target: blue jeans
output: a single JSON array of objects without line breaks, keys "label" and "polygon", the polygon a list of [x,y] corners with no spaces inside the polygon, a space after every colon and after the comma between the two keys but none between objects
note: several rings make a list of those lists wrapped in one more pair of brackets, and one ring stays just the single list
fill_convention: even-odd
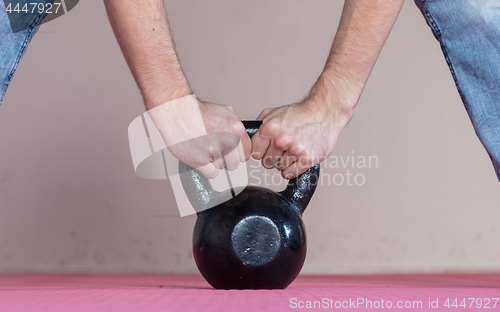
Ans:
[{"label": "blue jeans", "polygon": [[439,42],[455,82],[457,88],[477,134],[487,151],[493,163],[498,178],[500,181],[500,0],[414,0],[423,14],[435,37]]},{"label": "blue jeans", "polygon": [[[10,20],[5,7],[5,2],[10,3],[10,1],[0,0],[0,104],[2,103],[7,89],[21,59],[24,54],[31,39],[38,29],[41,22],[46,14],[40,13],[36,10],[31,14],[21,14],[11,13]],[[21,31],[13,32],[11,26],[11,22],[18,27],[25,29]],[[44,3],[51,3],[55,0],[32,1],[30,2]],[[13,4],[11,9],[16,8]],[[26,28],[22,25],[27,25]],[[22,10],[23,5],[20,6]]]}]

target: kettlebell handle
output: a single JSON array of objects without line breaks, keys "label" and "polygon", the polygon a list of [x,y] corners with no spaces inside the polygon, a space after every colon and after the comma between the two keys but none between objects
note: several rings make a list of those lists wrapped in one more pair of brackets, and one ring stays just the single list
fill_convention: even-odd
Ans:
[{"label": "kettlebell handle", "polygon": [[[204,210],[208,207],[213,207],[217,204],[220,204],[216,198],[220,198],[220,192],[215,191],[212,187],[209,180],[204,177],[199,171],[179,161],[179,171],[182,184],[187,196],[193,207],[198,212]],[[306,208],[316,188],[319,178],[320,166],[318,163],[294,179],[289,180],[287,187],[282,191],[277,193],[285,198],[298,213],[302,214]],[[257,132],[262,124],[262,121],[242,121],[250,138]]]},{"label": "kettlebell handle", "polygon": [[259,129],[262,124],[262,121],[256,120],[252,121],[242,121],[242,122],[245,127],[246,131],[250,138],[254,137],[253,136]]}]

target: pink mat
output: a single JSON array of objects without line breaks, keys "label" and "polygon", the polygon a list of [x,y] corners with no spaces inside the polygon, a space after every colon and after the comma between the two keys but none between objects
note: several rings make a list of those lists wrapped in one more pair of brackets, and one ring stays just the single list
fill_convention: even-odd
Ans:
[{"label": "pink mat", "polygon": [[500,303],[496,302],[500,296],[500,274],[470,274],[466,275],[392,275],[324,276],[300,276],[287,290],[214,290],[200,276],[192,275],[0,275],[0,311],[57,311],[66,312],[81,311],[89,312],[112,311],[253,311],[310,310],[316,306],[316,310],[377,310],[384,309],[430,311],[442,310],[451,311],[469,311],[473,310],[488,311],[500,310]]}]

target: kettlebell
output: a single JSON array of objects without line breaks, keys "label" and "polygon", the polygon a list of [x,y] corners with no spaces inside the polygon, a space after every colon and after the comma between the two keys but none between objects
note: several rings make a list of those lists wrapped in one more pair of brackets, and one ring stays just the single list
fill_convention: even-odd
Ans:
[{"label": "kettlebell", "polygon": [[[205,207],[221,193],[214,190],[209,181],[199,171],[179,162],[179,172],[186,173],[180,176],[183,187],[191,203],[197,212],[197,219],[194,227],[193,240],[193,256],[199,271],[209,284],[216,289],[284,289],[293,282],[302,268],[306,255],[306,233],[301,217],[315,190],[319,176],[319,164],[295,178],[290,180],[285,190],[277,193],[269,189],[255,186],[248,186],[235,192],[237,195],[208,209],[200,211],[199,207]],[[261,121],[243,121],[250,138],[256,133],[262,123]]]}]

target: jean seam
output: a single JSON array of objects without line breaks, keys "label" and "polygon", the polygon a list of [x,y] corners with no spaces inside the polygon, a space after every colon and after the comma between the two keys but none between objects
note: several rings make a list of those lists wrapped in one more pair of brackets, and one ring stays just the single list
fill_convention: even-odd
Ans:
[{"label": "jean seam", "polygon": [[17,69],[19,63],[26,50],[26,48],[30,40],[32,32],[33,32],[33,28],[29,28],[24,41],[16,57],[13,68],[11,70],[8,76],[8,80],[10,81],[13,75]]}]

